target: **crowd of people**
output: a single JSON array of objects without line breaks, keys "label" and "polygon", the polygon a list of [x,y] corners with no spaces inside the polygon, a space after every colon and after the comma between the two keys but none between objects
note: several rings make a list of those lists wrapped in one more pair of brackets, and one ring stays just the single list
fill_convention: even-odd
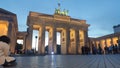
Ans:
[{"label": "crowd of people", "polygon": [[105,54],[115,54],[119,53],[120,49],[120,47],[116,44],[114,45],[112,45],[108,47],[106,45],[104,48]]},{"label": "crowd of people", "polygon": [[84,46],[81,47],[81,50],[83,55],[86,54],[94,54],[92,55],[101,54],[116,54],[120,53],[120,44],[116,45],[118,44],[113,45],[112,43],[110,46],[105,46],[103,49],[99,43],[97,48],[95,45],[92,45],[92,47]]}]

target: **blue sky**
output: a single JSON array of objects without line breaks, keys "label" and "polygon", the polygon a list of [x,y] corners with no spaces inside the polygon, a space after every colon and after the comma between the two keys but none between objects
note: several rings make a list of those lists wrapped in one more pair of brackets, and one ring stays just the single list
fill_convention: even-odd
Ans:
[{"label": "blue sky", "polygon": [[[113,33],[113,27],[114,25],[118,25],[120,22],[120,0],[60,0],[61,6],[62,11],[64,9],[68,9],[69,11],[69,16],[71,16],[73,18],[86,20],[88,24],[90,24],[89,30],[88,33],[89,37],[97,37]],[[54,14],[55,7],[56,9],[57,7],[58,0],[1,0],[0,5],[1,8],[5,9],[14,13],[18,15],[17,16],[19,27],[19,31],[26,31],[27,26],[26,25],[27,17],[29,13],[29,11],[33,11],[43,13],[50,14],[50,15]]]}]

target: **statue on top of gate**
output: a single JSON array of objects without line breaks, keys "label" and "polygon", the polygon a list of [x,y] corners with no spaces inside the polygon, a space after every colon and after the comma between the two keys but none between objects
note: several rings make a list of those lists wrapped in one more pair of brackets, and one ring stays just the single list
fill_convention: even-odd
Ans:
[{"label": "statue on top of gate", "polygon": [[66,16],[68,16],[68,13],[69,11],[65,9],[62,11],[61,11],[60,7],[60,3],[58,3],[58,8],[55,8],[55,14]]}]

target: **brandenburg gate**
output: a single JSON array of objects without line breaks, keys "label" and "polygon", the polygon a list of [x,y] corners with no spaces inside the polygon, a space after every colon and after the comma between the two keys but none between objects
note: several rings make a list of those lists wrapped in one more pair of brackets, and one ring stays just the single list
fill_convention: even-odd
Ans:
[{"label": "brandenburg gate", "polygon": [[[28,25],[27,31],[18,31],[18,28],[17,15],[13,13],[8,11],[1,8],[0,9],[0,36],[5,35],[7,35],[12,40],[10,44],[10,49],[11,53],[15,54],[15,50],[16,44],[18,39],[22,39],[23,41],[23,50],[25,50],[25,52],[32,49],[32,44],[33,30],[37,30],[38,32],[38,54],[45,54],[45,33],[47,30],[49,38],[48,41],[48,54],[55,53],[56,55],[57,51],[57,38],[56,36],[58,31],[60,34],[60,40],[61,50],[61,54],[81,54],[81,47],[84,46],[92,47],[93,43],[98,49],[98,45],[99,43],[104,51],[104,49],[105,46],[111,46],[111,44],[117,44],[120,48],[120,32],[116,32],[111,34],[106,35],[96,38],[88,38],[88,30],[89,24],[86,23],[86,20],[74,19],[67,15],[68,10],[64,10],[64,12],[62,12],[60,11],[60,7],[59,5],[57,9],[55,9],[55,13],[52,15],[40,13],[34,12],[30,12],[27,18],[27,27]],[[115,29],[120,27],[120,24],[119,27],[114,27]],[[116,31],[119,30],[118,28]]]},{"label": "brandenburg gate", "polygon": [[69,16],[55,13],[54,15],[50,15],[41,13],[34,12],[30,12],[28,16],[27,23],[28,28],[27,31],[28,33],[26,37],[26,48],[29,49],[27,50],[32,49],[32,42],[33,30],[37,30],[39,34],[38,39],[38,54],[45,54],[45,31],[48,31],[49,35],[48,50],[48,54],[51,54],[52,52],[56,53],[57,49],[56,51],[57,42],[56,44],[57,37],[56,36],[57,34],[55,33],[60,32],[61,40],[60,38],[61,44],[61,54],[81,54],[81,47],[87,45],[88,39],[88,30],[89,24],[86,24],[86,20],[81,20],[72,18]]}]

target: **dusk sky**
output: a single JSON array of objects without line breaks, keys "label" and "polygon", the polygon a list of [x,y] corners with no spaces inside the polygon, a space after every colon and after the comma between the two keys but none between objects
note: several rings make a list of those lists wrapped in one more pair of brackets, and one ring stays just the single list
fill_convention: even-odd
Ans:
[{"label": "dusk sky", "polygon": [[[69,10],[69,16],[73,18],[86,20],[87,24],[91,24],[90,25],[88,33],[89,37],[97,37],[113,33],[113,26],[116,25],[120,24],[120,0],[60,0],[61,6],[61,10],[65,9]],[[42,13],[53,15],[54,13],[55,8],[57,8],[58,7],[57,2],[58,4],[58,0],[1,0],[0,5],[0,7],[11,12],[15,13],[17,16],[19,27],[19,31],[26,31],[27,26],[26,25],[27,17],[29,13],[29,11],[32,11]]]}]

